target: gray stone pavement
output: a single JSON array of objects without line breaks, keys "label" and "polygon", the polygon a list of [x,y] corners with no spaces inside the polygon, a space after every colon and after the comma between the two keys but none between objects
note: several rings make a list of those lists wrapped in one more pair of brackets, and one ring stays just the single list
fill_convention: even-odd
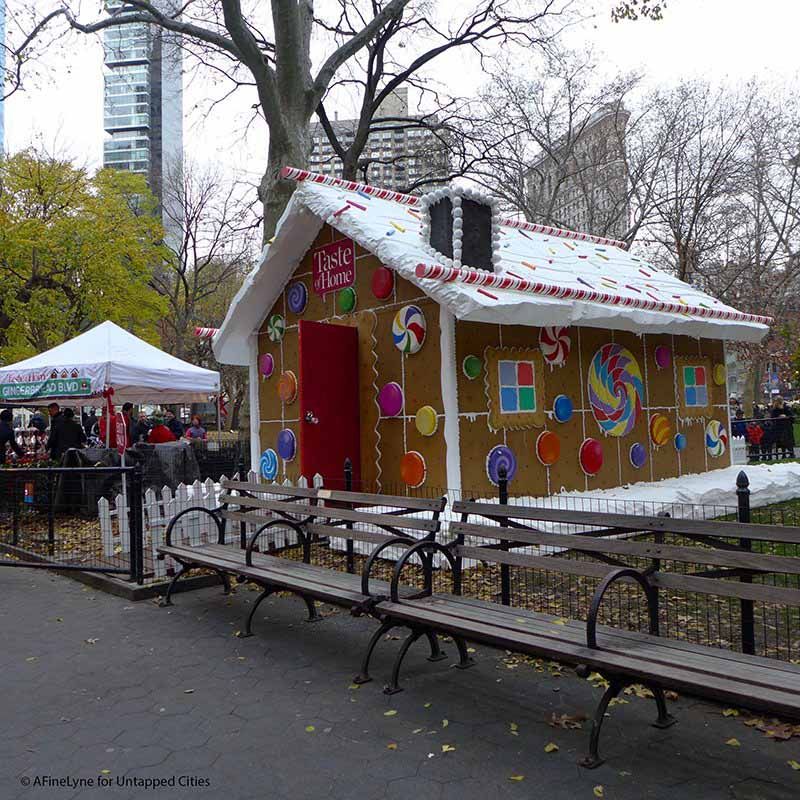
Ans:
[{"label": "gray stone pavement", "polygon": [[[587,731],[551,727],[551,715],[591,713],[601,692],[566,669],[560,678],[525,663],[510,669],[501,652],[477,647],[478,666],[464,672],[450,669],[447,662],[427,663],[423,643],[416,644],[405,668],[405,691],[389,698],[380,692],[399,641],[382,642],[375,661],[375,681],[356,689],[350,683],[375,622],[332,611],[321,623],[305,624],[303,605],[294,598],[276,598],[259,612],[256,637],[240,640],[235,635],[255,594],[243,588],[227,599],[216,588],[177,596],[174,609],[160,609],[150,602],[129,603],[49,573],[5,568],[0,573],[0,800],[114,797],[153,800],[210,797],[232,800],[464,800],[496,798],[687,798],[751,800],[800,797],[800,774],[786,763],[800,758],[800,740],[777,742],[723,714],[721,708],[682,697],[670,705],[680,722],[666,731],[653,728],[654,702],[632,696],[610,709],[602,744],[607,763],[591,772],[575,765],[587,742]],[[107,779],[111,787],[74,788],[34,786],[36,778]],[[118,788],[117,778],[192,780],[196,786]],[[544,753],[551,741],[559,750]],[[739,748],[725,743],[738,738]]]}]

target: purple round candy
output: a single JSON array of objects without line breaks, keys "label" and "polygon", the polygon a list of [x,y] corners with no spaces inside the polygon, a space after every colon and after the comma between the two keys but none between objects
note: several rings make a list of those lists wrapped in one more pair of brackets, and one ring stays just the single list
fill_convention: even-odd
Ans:
[{"label": "purple round candy", "polygon": [[290,461],[294,459],[296,454],[296,438],[294,433],[291,429],[285,428],[280,431],[277,438],[277,452],[284,461]]},{"label": "purple round candy", "polygon": [[499,483],[499,469],[504,466],[506,473],[506,478],[509,482],[514,478],[517,468],[517,460],[512,450],[504,445],[496,445],[489,453],[486,460],[486,470],[489,480],[496,485]]},{"label": "purple round candy", "polygon": [[643,467],[647,461],[647,449],[640,443],[636,443],[631,446],[629,453],[629,456],[632,466],[638,469]]},{"label": "purple round candy", "polygon": [[655,348],[654,356],[656,364],[659,369],[666,369],[671,365],[672,355],[671,349],[668,346],[660,345]]},{"label": "purple round candy", "polygon": [[395,382],[388,382],[380,390],[378,396],[378,403],[382,417],[393,417],[398,415],[402,411],[403,405],[403,392],[401,386]]},{"label": "purple round candy", "polygon": [[302,281],[298,281],[291,284],[288,288],[286,294],[287,305],[290,311],[295,314],[302,314],[306,307],[308,294],[306,286]]},{"label": "purple round candy", "polygon": [[270,378],[274,371],[274,359],[272,355],[268,353],[265,353],[260,356],[259,363],[259,370],[261,375],[265,378]]}]

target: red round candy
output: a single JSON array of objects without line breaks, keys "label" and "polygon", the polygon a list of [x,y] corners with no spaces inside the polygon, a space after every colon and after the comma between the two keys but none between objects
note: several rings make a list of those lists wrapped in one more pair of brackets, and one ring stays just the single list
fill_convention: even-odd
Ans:
[{"label": "red round candy", "polygon": [[594,476],[599,472],[603,464],[603,451],[601,443],[593,438],[588,438],[583,441],[579,451],[579,460],[581,468],[587,476]]},{"label": "red round candy", "polygon": [[394,287],[394,273],[389,269],[382,266],[375,270],[372,277],[371,288],[373,295],[378,299],[385,300],[391,297]]}]

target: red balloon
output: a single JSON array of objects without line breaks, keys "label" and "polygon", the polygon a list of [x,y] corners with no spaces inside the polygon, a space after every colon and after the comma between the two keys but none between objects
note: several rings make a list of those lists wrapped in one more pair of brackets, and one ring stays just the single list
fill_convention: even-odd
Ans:
[{"label": "red balloon", "polygon": [[599,472],[603,464],[603,451],[601,443],[597,440],[593,438],[587,438],[582,442],[579,452],[579,461],[581,468],[587,476],[594,476]]},{"label": "red balloon", "polygon": [[381,266],[375,270],[372,277],[371,286],[372,293],[377,299],[386,300],[391,296],[394,288],[394,273],[388,268]]}]

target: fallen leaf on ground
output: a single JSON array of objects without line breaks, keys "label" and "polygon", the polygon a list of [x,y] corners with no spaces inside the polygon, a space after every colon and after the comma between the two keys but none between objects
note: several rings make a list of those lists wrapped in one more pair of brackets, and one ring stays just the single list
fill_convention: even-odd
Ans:
[{"label": "fallen leaf on ground", "polygon": [[452,752],[456,750],[456,747],[448,744],[443,744],[442,747],[442,751],[443,753]]},{"label": "fallen leaf on ground", "polygon": [[581,714],[573,715],[562,714],[558,716],[554,711],[548,724],[552,727],[557,727],[565,729],[582,729],[582,722],[587,719],[586,715]]},{"label": "fallen leaf on ground", "polygon": [[522,775],[510,775],[508,779],[512,781],[519,782],[524,780],[526,776]]},{"label": "fallen leaf on ground", "polygon": [[739,716],[739,710],[731,708],[728,708],[723,711],[723,717],[734,717]]},{"label": "fallen leaf on ground", "polygon": [[594,796],[600,798],[604,797],[604,789],[602,785],[598,785],[593,788],[593,792]]},{"label": "fallen leaf on ground", "polygon": [[740,747],[740,743],[739,740],[734,737],[732,737],[725,742],[726,745],[733,747]]},{"label": "fallen leaf on ground", "polygon": [[390,743],[387,745],[387,749],[390,750],[397,750],[398,746],[396,743]]},{"label": "fallen leaf on ground", "polygon": [[800,771],[800,762],[799,762],[795,760],[790,760],[786,762],[792,769],[796,771]]},{"label": "fallen leaf on ground", "polygon": [[190,694],[194,693],[195,690],[193,689],[185,689],[183,693]]},{"label": "fallen leaf on ground", "polygon": [[424,708],[430,708],[432,705],[433,704],[429,702],[424,704]]},{"label": "fallen leaf on ground", "polygon": [[305,731],[310,733],[315,731],[315,726],[311,725],[307,725],[309,726],[306,726]]},{"label": "fallen leaf on ground", "polygon": [[442,727],[445,728],[449,726],[449,720],[447,719],[443,719],[442,722]]},{"label": "fallen leaf on ground", "polygon": [[385,712],[384,711],[384,716],[393,716],[397,714],[397,710],[392,709]]},{"label": "fallen leaf on ground", "polygon": [[557,752],[559,749],[558,745],[552,742],[551,742],[544,746],[544,753],[550,753]]}]

